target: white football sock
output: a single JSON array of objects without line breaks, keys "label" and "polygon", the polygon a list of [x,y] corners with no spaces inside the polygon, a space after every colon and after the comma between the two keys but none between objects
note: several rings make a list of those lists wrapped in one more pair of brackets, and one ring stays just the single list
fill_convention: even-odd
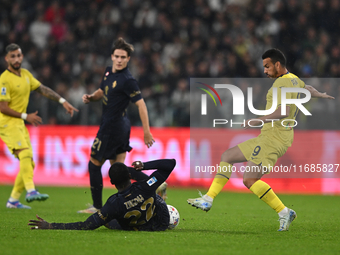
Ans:
[{"label": "white football sock", "polygon": [[203,196],[203,200],[204,199],[207,201],[212,203],[213,202],[213,198],[212,198],[206,194]]},{"label": "white football sock", "polygon": [[283,217],[289,213],[289,211],[287,207],[286,207],[278,213],[279,217]]}]

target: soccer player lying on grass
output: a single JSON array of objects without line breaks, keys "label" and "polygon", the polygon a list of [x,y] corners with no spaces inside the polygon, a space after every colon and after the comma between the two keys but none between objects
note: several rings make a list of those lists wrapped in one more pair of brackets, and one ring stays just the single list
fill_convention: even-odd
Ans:
[{"label": "soccer player lying on grass", "polygon": [[[281,115],[281,88],[286,87],[305,88],[310,92],[312,97],[328,99],[334,99],[334,97],[318,92],[314,87],[307,85],[295,75],[287,71],[286,64],[286,59],[283,53],[277,49],[271,49],[262,54],[264,73],[275,82],[272,87],[268,92],[267,97],[266,111],[272,107],[273,88],[277,88],[277,99],[278,105],[274,113],[252,120],[253,126],[261,125],[261,120],[265,123],[261,130],[261,134],[257,137],[246,141],[226,150],[221,157],[220,168],[229,170],[217,173],[207,193],[203,197],[186,200],[189,204],[204,211],[209,211],[212,206],[213,200],[220,192],[231,176],[233,163],[247,162],[247,168],[252,171],[245,171],[243,177],[243,182],[246,187],[278,213],[280,224],[279,231],[287,231],[291,223],[297,216],[294,210],[287,208],[278,197],[267,183],[261,180],[264,174],[270,172],[270,167],[274,166],[279,157],[283,156],[289,147],[292,145],[294,133],[293,128],[295,119],[298,112],[296,105],[286,105],[286,115]],[[299,98],[299,93],[289,93],[291,99]],[[247,120],[244,128],[249,128],[249,120]],[[289,124],[284,127],[281,124],[282,120]],[[273,127],[271,121],[274,119],[281,120],[274,122]]]},{"label": "soccer player lying on grass", "polygon": [[[129,167],[122,163],[118,162],[113,164],[109,170],[109,175],[111,183],[116,186],[118,192],[110,197],[102,208],[91,216],[84,222],[64,223],[50,223],[44,220],[37,215],[36,216],[38,220],[30,220],[28,225],[32,226],[31,229],[52,229],[75,230],[92,230],[104,225],[111,229],[143,231],[163,231],[167,229],[169,225],[169,212],[166,203],[160,196],[155,193],[157,188],[165,181],[173,170],[176,164],[175,159],[163,159],[143,163],[139,161],[133,162],[133,168]],[[131,174],[136,175],[139,179],[143,178],[143,181],[138,181],[131,184]],[[158,169],[149,176],[141,172],[141,170],[150,170],[152,169]]]}]

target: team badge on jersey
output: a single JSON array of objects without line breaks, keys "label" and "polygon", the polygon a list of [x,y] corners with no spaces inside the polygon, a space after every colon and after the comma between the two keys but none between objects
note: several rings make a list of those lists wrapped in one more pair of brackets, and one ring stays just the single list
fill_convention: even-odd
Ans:
[{"label": "team badge on jersey", "polygon": [[151,186],[157,182],[157,181],[156,177],[153,177],[151,178],[147,181],[147,183],[150,187]]},{"label": "team badge on jersey", "polygon": [[2,87],[1,90],[1,95],[5,96],[6,94],[6,87]]},{"label": "team badge on jersey", "polygon": [[293,86],[297,86],[298,85],[298,81],[294,78],[295,79],[291,79],[291,81],[293,85]]},{"label": "team badge on jersey", "polygon": [[117,84],[117,82],[115,80],[112,85],[112,88],[115,88]]},{"label": "team badge on jersey", "polygon": [[105,76],[108,76],[109,74],[109,72],[106,72]]}]

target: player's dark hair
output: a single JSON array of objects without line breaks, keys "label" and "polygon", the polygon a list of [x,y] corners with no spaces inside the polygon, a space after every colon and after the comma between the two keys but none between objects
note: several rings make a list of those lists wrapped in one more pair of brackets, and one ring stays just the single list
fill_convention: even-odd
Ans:
[{"label": "player's dark hair", "polygon": [[118,188],[126,186],[130,181],[130,176],[129,171],[126,165],[122,163],[118,162],[117,162],[113,164],[112,164],[109,170],[109,175],[111,183],[112,184],[114,185]]},{"label": "player's dark hair", "polygon": [[5,50],[6,50],[6,54],[10,52],[14,51],[21,48],[20,47],[20,46],[14,43],[12,43],[8,45]]},{"label": "player's dark hair", "polygon": [[128,43],[122,38],[121,37],[117,39],[114,43],[112,50],[112,55],[116,49],[117,49],[125,50],[127,53],[129,57],[131,54],[134,50],[134,49],[133,45],[132,45]]},{"label": "player's dark hair", "polygon": [[278,49],[273,48],[268,50],[262,55],[262,59],[270,58],[272,63],[275,64],[277,62],[281,62],[279,63],[283,66],[281,67],[286,67],[286,59],[283,53]]}]

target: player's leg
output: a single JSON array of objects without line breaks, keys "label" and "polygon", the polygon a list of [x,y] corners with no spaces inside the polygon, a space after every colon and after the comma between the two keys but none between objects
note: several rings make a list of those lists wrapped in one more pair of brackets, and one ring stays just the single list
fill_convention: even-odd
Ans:
[{"label": "player's leg", "polygon": [[7,130],[5,133],[8,135],[3,135],[2,138],[14,155],[19,159],[19,163],[20,169],[15,181],[11,196],[8,202],[16,205],[16,207],[10,206],[12,208],[28,208],[19,203],[19,198],[25,188],[27,192],[26,197],[26,202],[31,202],[36,200],[43,201],[50,197],[46,194],[41,194],[35,190],[35,186],[33,180],[33,171],[34,167],[32,147],[30,141],[29,134],[27,129],[23,124],[22,126],[10,127],[10,132]]},{"label": "player's leg", "polygon": [[220,167],[207,193],[207,196],[211,197],[213,199],[220,193],[223,188],[230,178],[231,176],[232,171],[232,167],[234,163],[244,162],[247,160],[238,146],[236,146],[227,150],[222,154],[221,158]]},{"label": "player's leg", "polygon": [[[25,171],[22,175],[23,181],[27,192],[25,198],[27,202],[31,202],[36,200],[39,201],[43,201],[49,198],[50,197],[46,194],[42,194],[37,191],[34,186],[33,179],[33,172],[35,165],[33,159],[33,151],[29,135],[27,128],[23,125],[23,130],[24,136],[26,143],[28,146],[28,150],[25,150],[21,152],[19,152],[18,157],[20,160],[20,170],[21,168],[22,163],[23,163],[24,167],[25,168],[29,169],[28,174],[28,185],[26,180]],[[24,164],[22,161],[26,161],[25,162]]]},{"label": "player's leg", "polygon": [[262,168],[253,162],[249,161],[247,164],[247,169],[244,174],[243,177],[243,182],[245,186],[273,209],[277,212],[278,212],[282,211],[285,207],[281,200],[280,200],[268,184],[261,180],[260,181],[261,177],[265,174],[261,171]]},{"label": "player's leg", "polygon": [[296,217],[296,212],[286,207],[267,183],[261,180],[261,178],[265,173],[262,168],[253,162],[249,161],[247,164],[247,170],[244,174],[243,178],[243,182],[246,187],[256,195],[263,201],[278,213],[280,220],[280,227],[279,231],[284,231],[289,229],[290,224]]},{"label": "player's leg", "polygon": [[209,211],[212,205],[213,200],[221,191],[231,176],[232,172],[232,168],[234,163],[245,162],[246,158],[243,153],[237,145],[225,151],[222,155],[220,164],[214,179],[208,191],[205,195],[200,198],[192,199],[188,199],[187,202],[193,206],[201,209],[205,211]]},{"label": "player's leg", "polygon": [[89,162],[88,169],[89,169],[90,183],[91,193],[93,202],[93,206],[97,209],[103,208],[102,207],[102,200],[103,180],[102,175],[101,168],[105,160],[99,161],[91,157]]},{"label": "player's leg", "polygon": [[91,147],[91,155],[90,160],[88,164],[88,169],[89,173],[91,194],[93,203],[88,205],[88,208],[83,210],[78,211],[78,213],[95,213],[98,209],[102,208],[102,198],[103,182],[101,169],[103,164],[107,158],[107,150],[113,147],[111,143],[110,135],[105,135],[100,128],[95,138]]},{"label": "player's leg", "polygon": [[115,158],[116,159],[111,159],[109,160],[111,165],[117,162],[124,163],[125,161],[126,156],[126,152],[122,152],[122,153],[117,154]]},{"label": "player's leg", "polygon": [[[5,127],[7,128],[0,127],[0,136],[4,143],[6,144],[8,148],[12,153],[14,155],[18,158],[18,156],[14,154],[15,148],[19,149],[17,140],[18,141],[19,141],[21,145],[24,140],[22,129],[13,127]],[[8,201],[7,202],[6,207],[9,208],[21,208],[30,209],[30,207],[28,206],[22,205],[19,201],[19,199],[21,195],[25,188],[24,184],[20,170],[19,170],[18,174],[17,174],[13,188],[10,196]],[[28,147],[28,145],[24,143],[23,148]]]},{"label": "player's leg", "polygon": [[36,200],[43,201],[50,197],[46,194],[42,194],[35,190],[35,186],[33,180],[33,173],[34,165],[32,157],[33,157],[31,148],[24,148],[26,149],[14,150],[14,153],[18,158],[20,162],[20,169],[15,181],[13,189],[7,205],[7,207],[12,208],[28,208],[28,207],[19,203],[19,199],[25,188],[27,192],[26,197],[26,202],[31,202]]},{"label": "player's leg", "polygon": [[[33,180],[33,174],[34,166],[32,148],[27,148],[29,149],[20,150],[17,155],[20,161],[20,171],[23,183],[27,192],[25,198],[27,202],[40,201],[44,201],[50,197],[46,194],[42,194],[38,192],[35,188],[35,186]],[[20,190],[20,185],[19,188]]]},{"label": "player's leg", "polygon": [[21,195],[25,188],[24,184],[20,171],[19,172],[16,177],[14,185],[9,199],[7,202],[6,207],[9,208],[29,209],[31,209],[31,207],[24,205],[19,202],[19,199]]},{"label": "player's leg", "polygon": [[87,208],[83,210],[79,210],[78,213],[90,213],[92,214],[98,211],[98,209],[102,208],[102,199],[103,181],[102,177],[101,168],[105,160],[100,161],[96,159],[91,157],[88,166],[90,181],[90,186],[92,199],[93,203],[88,205],[88,208]]}]

